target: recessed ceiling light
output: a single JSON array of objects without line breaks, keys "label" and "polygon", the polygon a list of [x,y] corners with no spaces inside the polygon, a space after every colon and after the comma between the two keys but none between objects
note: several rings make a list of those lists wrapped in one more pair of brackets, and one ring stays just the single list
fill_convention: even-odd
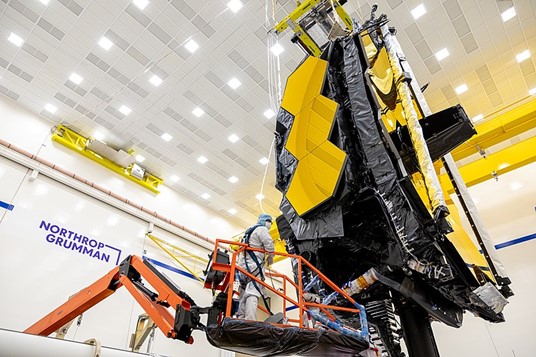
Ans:
[{"label": "recessed ceiling light", "polygon": [[529,90],[529,95],[536,95],[536,87],[533,88]]},{"label": "recessed ceiling light", "polygon": [[271,51],[275,56],[279,56],[283,51],[284,53],[284,48],[278,43],[277,43],[271,47]]},{"label": "recessed ceiling light", "polygon": [[49,0],[39,0],[40,2],[46,5],[49,3]]},{"label": "recessed ceiling light", "polygon": [[47,103],[44,108],[47,111],[53,114],[57,111],[57,107],[49,103]]},{"label": "recessed ceiling light", "polygon": [[229,87],[232,87],[230,88],[234,89],[238,88],[241,84],[241,82],[237,79],[236,78],[232,78],[228,83]]},{"label": "recessed ceiling light", "polygon": [[530,50],[526,50],[516,55],[517,62],[520,63],[525,60],[529,58],[530,58]]},{"label": "recessed ceiling light", "polygon": [[168,133],[163,133],[161,136],[161,137],[164,141],[168,142],[174,137]]},{"label": "recessed ceiling light", "polygon": [[228,180],[232,183],[234,183],[238,182],[238,178],[235,176],[231,176]]},{"label": "recessed ceiling light", "polygon": [[505,22],[511,19],[516,16],[516,12],[514,7],[513,6],[501,13],[501,15],[503,22]]},{"label": "recessed ceiling light", "polygon": [[202,164],[206,163],[209,160],[205,157],[203,156],[199,156],[201,157],[198,157],[197,161],[201,163]]},{"label": "recessed ceiling light", "polygon": [[201,108],[197,107],[191,112],[197,117],[200,117],[205,113]]},{"label": "recessed ceiling light", "polygon": [[236,214],[237,212],[237,210],[233,208],[229,209],[228,212],[232,215]]},{"label": "recessed ceiling light", "polygon": [[241,1],[239,0],[231,0],[231,1],[227,3],[227,6],[231,11],[235,13],[239,11],[242,7],[243,5]]},{"label": "recessed ceiling light", "polygon": [[468,89],[467,85],[465,84],[463,84],[455,88],[455,92],[458,94],[461,94],[467,91]]},{"label": "recessed ceiling light", "polygon": [[19,47],[23,44],[24,40],[20,37],[14,33],[13,32],[9,35],[8,40],[14,44]]},{"label": "recessed ceiling light", "polygon": [[444,48],[442,49],[436,53],[435,54],[436,59],[439,61],[440,61],[449,56],[449,50],[448,52],[447,48]]},{"label": "recessed ceiling light", "polygon": [[177,182],[181,179],[177,176],[175,175],[171,175],[173,176],[170,176],[170,180],[174,182]]},{"label": "recessed ceiling light", "polygon": [[148,5],[149,1],[147,0],[133,0],[133,4],[141,10],[142,10]]},{"label": "recessed ceiling light", "polygon": [[153,75],[149,80],[151,84],[152,84],[157,87],[164,81],[158,76],[157,75]]},{"label": "recessed ceiling light", "polygon": [[83,78],[79,75],[76,73],[72,73],[69,78],[70,81],[78,85],[83,81]]},{"label": "recessed ceiling light", "polygon": [[263,165],[265,165],[269,163],[269,162],[268,158],[264,157],[260,159],[259,162],[260,163]]},{"label": "recessed ceiling light", "polygon": [[203,199],[208,200],[211,196],[207,193],[203,193],[201,196]]},{"label": "recessed ceiling light", "polygon": [[411,9],[412,16],[416,19],[420,18],[422,16],[427,12],[424,6],[424,4],[420,4],[415,8],[412,10]]},{"label": "recessed ceiling light", "polygon": [[95,131],[93,135],[93,138],[97,140],[102,142],[105,139],[105,135],[102,133],[98,131]]},{"label": "recessed ceiling light", "polygon": [[126,115],[130,114],[132,110],[128,107],[124,105],[122,105],[119,109],[119,110],[122,114]]},{"label": "recessed ceiling light", "polygon": [[275,116],[275,112],[271,109],[266,110],[264,113],[263,113],[266,118],[269,119],[273,118]]},{"label": "recessed ceiling light", "polygon": [[511,184],[510,187],[511,190],[516,191],[522,188],[523,186],[522,184],[518,182],[515,182]]},{"label": "recessed ceiling light", "polygon": [[233,143],[237,142],[239,139],[239,137],[237,135],[233,134],[231,134],[228,138],[228,140],[232,142]]},{"label": "recessed ceiling light", "polygon": [[145,161],[145,157],[141,155],[137,155],[136,154],[135,159],[138,163],[143,163],[141,162]]},{"label": "recessed ceiling light", "polygon": [[261,193],[260,193],[256,195],[255,198],[260,201],[261,200],[262,200],[266,197]]},{"label": "recessed ceiling light", "polygon": [[485,117],[481,114],[480,114],[476,115],[476,116],[472,118],[472,121],[475,122],[480,120],[484,118]]},{"label": "recessed ceiling light", "polygon": [[199,47],[199,46],[195,40],[191,39],[189,41],[188,40],[184,46],[190,53],[194,53]]},{"label": "recessed ceiling light", "polygon": [[99,41],[98,44],[103,48],[108,51],[111,48],[113,44],[113,42],[106,37],[102,37]]}]

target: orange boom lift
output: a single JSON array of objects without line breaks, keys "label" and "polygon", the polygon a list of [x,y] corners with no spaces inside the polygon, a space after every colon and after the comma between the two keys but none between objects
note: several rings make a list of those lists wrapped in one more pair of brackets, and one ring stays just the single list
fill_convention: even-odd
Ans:
[{"label": "orange boom lift", "polygon": [[[136,256],[129,256],[104,276],[77,294],[24,331],[31,334],[47,336],[71,321],[115,292],[124,285],[165,336],[193,344],[192,330],[205,331],[210,343],[216,347],[244,353],[264,351],[271,355],[286,355],[290,354],[307,355],[328,355],[335,350],[338,356],[353,356],[362,351],[369,349],[368,332],[365,311],[342,289],[332,282],[301,256],[277,252],[271,253],[292,259],[298,264],[300,275],[303,268],[315,274],[317,281],[329,289],[331,298],[337,296],[347,301],[348,306],[339,306],[329,303],[334,299],[322,301],[307,301],[304,296],[308,289],[299,278],[294,282],[288,276],[271,271],[265,274],[276,279],[282,284],[281,289],[277,289],[237,265],[237,257],[247,251],[267,252],[260,249],[250,247],[245,244],[218,239],[205,272],[204,288],[219,292],[211,307],[200,307],[183,291],[161,272],[149,261]],[[235,290],[235,276],[238,271],[272,292],[272,298],[282,298],[282,312],[270,317],[265,322],[244,320],[233,317],[236,304],[232,297],[240,293]],[[336,312],[356,314],[361,318],[360,330],[343,325],[337,319]],[[279,336],[288,335],[276,344],[261,342],[267,341],[266,336],[272,336],[274,332]],[[239,247],[230,258],[225,246],[234,245]],[[317,323],[313,328],[303,323],[305,319],[314,319]],[[206,325],[200,321],[203,314],[208,315]],[[271,315],[271,311],[259,305],[259,309]],[[299,314],[287,315],[287,311],[295,309]],[[304,341],[308,341],[304,350]]]},{"label": "orange boom lift", "polygon": [[[181,340],[189,344],[194,343],[191,334],[194,329],[204,330],[204,325],[200,323],[200,314],[212,312],[218,314],[218,309],[196,307],[192,299],[184,292],[179,289],[175,284],[159,271],[148,261],[136,256],[129,256],[115,268],[91,285],[82,290],[66,302],[24,331],[33,334],[47,336],[114,293],[120,287],[124,286],[147,313],[161,331],[169,338]],[[156,290],[151,290],[143,284],[142,277]],[[174,311],[172,315],[170,308]]]}]

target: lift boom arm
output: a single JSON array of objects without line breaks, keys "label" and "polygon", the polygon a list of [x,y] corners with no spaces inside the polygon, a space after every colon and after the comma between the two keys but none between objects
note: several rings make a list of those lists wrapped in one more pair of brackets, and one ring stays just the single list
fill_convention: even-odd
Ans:
[{"label": "lift boom arm", "polygon": [[[66,302],[28,328],[23,332],[39,335],[47,336],[109,296],[122,286],[125,286],[132,295],[167,338],[179,339],[189,344],[194,343],[191,334],[194,329],[204,330],[205,326],[200,323],[199,314],[209,312],[210,308],[198,308],[189,296],[178,288],[174,283],[156,269],[151,263],[136,256],[129,256],[118,266],[91,285],[82,290]],[[152,291],[143,284],[141,277],[157,291]],[[175,312],[174,316],[168,308],[173,308]]]}]

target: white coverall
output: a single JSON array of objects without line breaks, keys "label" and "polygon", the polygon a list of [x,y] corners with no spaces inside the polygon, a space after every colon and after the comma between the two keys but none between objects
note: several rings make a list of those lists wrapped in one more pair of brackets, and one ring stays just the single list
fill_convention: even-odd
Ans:
[{"label": "white coverall", "polygon": [[[257,282],[255,284],[250,280],[244,289],[241,289],[240,294],[239,308],[237,314],[237,318],[243,318],[247,320],[256,320],[256,312],[258,304],[258,299],[265,294],[264,287]],[[268,266],[273,263],[273,254],[265,254],[261,252],[254,252],[260,267],[257,266],[250,253],[246,251],[245,254],[241,254],[239,258],[238,265],[255,276],[260,277],[264,276],[265,266],[265,260]],[[251,234],[249,240],[249,246],[253,248],[259,248],[269,252],[274,252],[274,242],[265,226],[258,226]],[[259,290],[254,286],[258,286]],[[262,276],[260,273],[262,270]]]}]

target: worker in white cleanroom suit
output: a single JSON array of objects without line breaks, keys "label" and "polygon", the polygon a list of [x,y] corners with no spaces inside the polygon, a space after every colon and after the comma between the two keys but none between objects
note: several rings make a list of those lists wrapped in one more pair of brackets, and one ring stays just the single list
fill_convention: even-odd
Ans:
[{"label": "worker in white cleanroom suit", "polygon": [[[268,253],[246,251],[240,254],[238,265],[253,275],[264,281],[265,266],[270,266],[273,262],[273,254],[269,254],[274,251],[274,243],[269,233],[269,230],[272,224],[272,217],[267,214],[260,214],[258,218],[257,224],[249,228],[246,232],[242,241],[253,248],[259,248],[264,250]],[[244,274],[240,274],[241,293],[237,315],[238,318],[243,318],[247,320],[256,320],[256,312],[259,298],[262,298],[265,293],[264,287],[260,284],[248,278]]]}]

